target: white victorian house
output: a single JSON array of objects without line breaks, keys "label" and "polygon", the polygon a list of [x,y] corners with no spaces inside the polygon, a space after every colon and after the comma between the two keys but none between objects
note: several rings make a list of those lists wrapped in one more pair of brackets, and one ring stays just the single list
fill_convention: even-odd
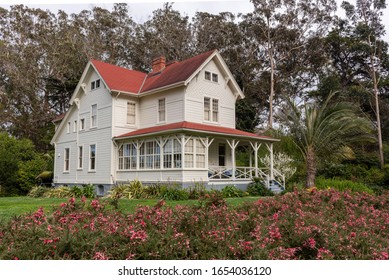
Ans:
[{"label": "white victorian house", "polygon": [[[219,53],[215,50],[178,62],[166,63],[164,56],[153,60],[152,72],[147,74],[94,60],[89,61],[70,101],[70,108],[66,113],[55,120],[56,131],[51,143],[55,146],[54,185],[96,184],[98,194],[105,194],[112,185],[128,182],[137,179],[145,183],[173,182],[185,186],[201,183],[216,188],[232,184],[244,189],[254,176],[262,178],[269,187],[276,178],[283,186],[283,176],[273,168],[272,163],[266,168],[258,169],[258,151],[261,145],[267,148],[272,158],[274,142],[279,140],[235,129],[235,102],[245,97]],[[250,155],[250,166],[236,166],[236,152],[238,148],[247,150]]]}]

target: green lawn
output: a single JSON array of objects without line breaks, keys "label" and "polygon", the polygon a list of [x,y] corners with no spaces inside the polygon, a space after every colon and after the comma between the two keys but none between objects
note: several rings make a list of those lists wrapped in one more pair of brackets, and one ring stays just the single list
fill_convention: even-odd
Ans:
[{"label": "green lawn", "polygon": [[[39,207],[43,207],[47,211],[52,211],[53,208],[60,205],[63,202],[65,202],[69,199],[63,198],[42,198],[20,197],[0,197],[0,222],[7,221],[14,216],[30,212],[36,211]],[[119,201],[119,209],[125,213],[132,212],[140,205],[145,206],[152,206],[156,204],[160,200],[156,199],[147,199],[133,200],[123,199]],[[260,197],[246,197],[242,198],[230,198],[226,199],[228,205],[233,206],[237,206],[246,202],[250,202],[257,201]],[[199,202],[196,200],[187,200],[185,201],[166,201],[166,206],[185,205],[194,205]]]}]

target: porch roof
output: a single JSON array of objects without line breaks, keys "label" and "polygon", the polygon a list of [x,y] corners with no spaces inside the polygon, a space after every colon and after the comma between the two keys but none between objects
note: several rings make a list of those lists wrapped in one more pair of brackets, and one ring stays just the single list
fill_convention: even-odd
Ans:
[{"label": "porch roof", "polygon": [[114,137],[114,139],[120,139],[133,138],[141,136],[147,136],[151,135],[172,133],[179,132],[194,132],[212,135],[232,136],[235,137],[248,139],[269,141],[270,142],[278,141],[280,140],[271,137],[260,135],[231,128],[196,123],[184,121],[165,125],[156,126],[140,129],[124,134]]}]

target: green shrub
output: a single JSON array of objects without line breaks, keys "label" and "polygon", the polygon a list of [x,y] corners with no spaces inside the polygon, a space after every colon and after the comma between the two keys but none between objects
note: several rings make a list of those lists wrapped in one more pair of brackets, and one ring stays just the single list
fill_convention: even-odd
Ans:
[{"label": "green shrub", "polygon": [[190,199],[197,199],[203,196],[207,193],[209,193],[209,192],[206,188],[204,184],[200,183],[195,183],[195,185],[188,188],[189,198]]},{"label": "green shrub", "polygon": [[142,184],[139,180],[135,180],[129,183],[131,184],[128,185],[129,195],[128,199],[129,198],[136,199],[147,198],[149,197],[145,197],[145,195],[144,188]]},{"label": "green shrub", "polygon": [[248,185],[247,190],[250,196],[272,196],[274,195],[272,191],[267,188],[261,178],[254,178],[252,182]]},{"label": "green shrub", "polygon": [[144,186],[144,191],[143,189],[144,195],[145,197],[150,198],[156,198],[160,197],[160,184],[151,184],[153,185]]},{"label": "green shrub", "polygon": [[61,187],[54,188],[49,190],[43,194],[43,197],[52,198],[66,198],[73,197],[73,194],[71,188],[66,186],[59,186]]},{"label": "green shrub", "polygon": [[175,185],[161,185],[160,190],[159,198],[165,200],[173,200],[177,201],[178,200],[187,200],[189,197],[189,192],[184,189],[182,189],[182,187]]},{"label": "green shrub", "polygon": [[40,186],[36,186],[32,188],[28,194],[28,196],[35,198],[43,197],[46,192],[50,191],[50,189],[46,187]]},{"label": "green shrub", "polygon": [[81,197],[83,196],[87,198],[89,198],[91,199],[96,197],[96,194],[94,185],[90,184],[86,184],[88,185],[83,185],[83,187],[81,189],[82,193],[81,191]]},{"label": "green shrub", "polygon": [[237,186],[231,185],[227,185],[229,186],[224,187],[221,191],[224,198],[237,197],[241,197],[245,196],[245,193],[241,190],[236,187]]},{"label": "green shrub", "polygon": [[130,196],[130,192],[129,185],[115,185],[109,192],[109,197],[115,199],[125,198],[129,198]]},{"label": "green shrub", "polygon": [[76,198],[82,197],[83,193],[82,189],[78,186],[72,186],[70,189],[71,196],[74,197],[78,197]]},{"label": "green shrub", "polygon": [[316,188],[321,189],[325,189],[332,188],[341,191],[349,190],[355,192],[365,192],[369,194],[373,194],[373,192],[369,187],[364,184],[358,182],[354,182],[349,180],[327,179],[321,178],[323,177],[319,177],[317,178],[316,179]]}]

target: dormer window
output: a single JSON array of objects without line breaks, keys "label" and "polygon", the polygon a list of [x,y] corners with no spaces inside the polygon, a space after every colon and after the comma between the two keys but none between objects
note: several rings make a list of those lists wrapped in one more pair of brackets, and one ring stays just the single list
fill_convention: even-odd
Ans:
[{"label": "dormer window", "polygon": [[91,90],[93,90],[99,88],[100,88],[101,82],[101,80],[99,79],[96,80],[91,82]]}]

